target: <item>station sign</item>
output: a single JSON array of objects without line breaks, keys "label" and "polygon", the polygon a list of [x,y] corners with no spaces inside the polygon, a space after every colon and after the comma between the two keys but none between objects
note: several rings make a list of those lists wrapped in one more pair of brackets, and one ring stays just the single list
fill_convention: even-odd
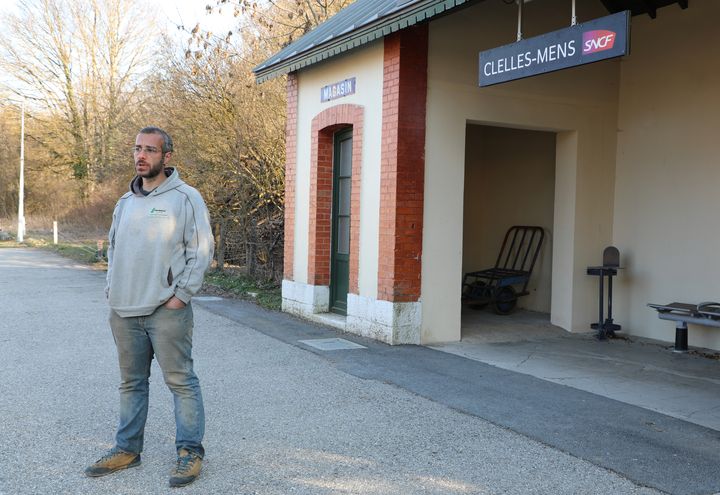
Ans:
[{"label": "station sign", "polygon": [[618,13],[514,43],[484,51],[479,53],[479,85],[483,87],[595,62],[602,60],[623,56],[629,54],[630,10]]},{"label": "station sign", "polygon": [[356,87],[356,78],[352,77],[323,87],[321,89],[321,102],[325,102],[351,95],[355,93]]}]

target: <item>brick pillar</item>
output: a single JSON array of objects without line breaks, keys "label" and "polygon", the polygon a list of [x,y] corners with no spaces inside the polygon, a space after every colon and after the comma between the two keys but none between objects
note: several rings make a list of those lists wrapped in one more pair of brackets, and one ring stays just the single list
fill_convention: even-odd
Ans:
[{"label": "brick pillar", "polygon": [[380,216],[378,299],[394,302],[418,302],[420,291],[424,180],[425,124],[426,112],[428,28],[425,24],[399,31],[384,38],[384,79],[383,84]]},{"label": "brick pillar", "polygon": [[333,170],[333,131],[338,128],[325,129],[321,133],[316,127],[318,121],[313,119],[311,143],[310,191],[309,206],[310,210],[308,248],[308,284],[313,285],[327,286],[330,282],[331,241],[331,217]]},{"label": "brick pillar", "polygon": [[287,77],[286,149],[285,182],[284,217],[284,280],[294,280],[293,264],[294,258],[295,199],[296,183],[297,126],[298,80],[296,73],[290,73]]}]

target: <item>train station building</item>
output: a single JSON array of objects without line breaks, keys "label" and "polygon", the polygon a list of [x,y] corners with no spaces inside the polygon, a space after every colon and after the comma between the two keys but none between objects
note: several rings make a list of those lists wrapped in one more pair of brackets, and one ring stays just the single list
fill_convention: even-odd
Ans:
[{"label": "train station building", "polygon": [[[587,267],[602,264],[603,249],[613,245],[620,251],[620,270],[613,282],[613,317],[624,333],[673,342],[676,328],[646,304],[720,300],[720,234],[715,228],[720,210],[720,43],[714,42],[720,8],[716,1],[616,0],[558,0],[507,1],[503,0],[358,0],[254,69],[258,82],[287,74],[287,127],[284,310],[392,344],[428,344],[462,340],[470,310],[463,303],[463,275],[495,265],[506,232],[514,225],[541,226],[545,236],[524,295],[517,298],[517,311],[531,311],[568,332],[587,332],[598,317],[598,278],[587,274]],[[710,326],[690,325],[690,345],[720,350],[720,330]],[[593,22],[611,17],[625,22],[625,31],[594,27]],[[612,43],[628,45],[623,53],[601,60],[600,56]],[[580,32],[577,44],[562,36]],[[504,56],[491,57],[502,47]]]}]

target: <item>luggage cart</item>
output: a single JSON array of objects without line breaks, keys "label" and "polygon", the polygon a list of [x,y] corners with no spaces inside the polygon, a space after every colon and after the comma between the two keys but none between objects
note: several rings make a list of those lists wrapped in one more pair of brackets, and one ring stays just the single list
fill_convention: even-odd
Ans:
[{"label": "luggage cart", "polygon": [[510,313],[515,308],[518,297],[529,294],[527,287],[544,240],[544,231],[542,227],[536,226],[512,226],[506,234],[494,268],[471,272],[464,275],[462,287],[462,302],[474,309],[480,309],[490,304],[497,314],[505,315]]}]

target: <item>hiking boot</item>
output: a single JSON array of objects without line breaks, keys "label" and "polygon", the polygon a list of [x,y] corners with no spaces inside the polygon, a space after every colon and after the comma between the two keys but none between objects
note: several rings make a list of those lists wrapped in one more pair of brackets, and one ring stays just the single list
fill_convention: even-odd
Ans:
[{"label": "hiking boot", "polygon": [[135,467],[141,464],[141,459],[140,454],[134,454],[125,452],[115,447],[113,447],[109,452],[93,464],[85,469],[85,475],[91,477],[98,477],[110,474],[119,470]]},{"label": "hiking boot", "polygon": [[199,476],[202,466],[202,458],[195,454],[190,452],[185,449],[180,449],[178,452],[178,456],[175,469],[172,471],[169,483],[171,487],[179,487],[187,485],[193,482]]}]

